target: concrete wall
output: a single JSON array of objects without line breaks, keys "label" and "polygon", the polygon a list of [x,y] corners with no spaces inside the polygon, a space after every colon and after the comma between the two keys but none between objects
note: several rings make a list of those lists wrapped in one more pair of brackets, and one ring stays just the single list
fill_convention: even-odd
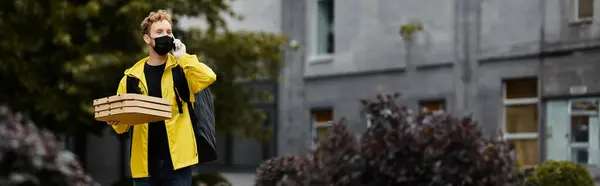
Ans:
[{"label": "concrete wall", "polygon": [[[394,68],[401,68],[406,66],[407,45],[399,35],[400,25],[414,23],[422,23],[425,31],[415,36],[419,54],[419,63],[439,63],[452,61],[453,51],[449,50],[453,45],[454,1],[422,0],[411,0],[407,1],[387,0],[372,1],[354,0],[346,0],[344,1],[336,1],[335,8],[335,54],[332,59],[315,63],[310,58],[314,56],[309,52],[309,60],[305,72],[306,76],[315,76],[379,70]],[[307,13],[303,15],[307,19],[306,23],[307,47],[310,52],[314,47],[315,17],[316,1],[307,0]]]},{"label": "concrete wall", "polygon": [[[545,23],[546,36],[546,40],[552,43],[569,43],[586,41],[599,39],[600,35],[600,26],[595,22],[577,22],[573,21],[574,10],[574,1],[554,0],[546,0],[546,19]],[[600,19],[600,14],[597,13],[600,11],[600,3],[594,3],[594,20],[596,21]]]},{"label": "concrete wall", "polygon": [[481,41],[480,55],[484,57],[507,56],[524,53],[539,52],[539,37],[541,21],[541,17],[539,5],[539,1],[536,0],[532,1],[508,0],[499,1],[489,0],[485,0],[481,2],[481,16],[482,18],[480,31]]},{"label": "concrete wall", "polygon": [[309,118],[308,110],[305,104],[304,75],[304,70],[307,50],[306,45],[306,0],[282,0],[281,16],[282,20],[281,24],[282,32],[291,40],[296,40],[301,47],[296,50],[286,47],[283,54],[283,58],[285,65],[281,72],[281,80],[279,84],[278,108],[277,153],[279,155],[300,154],[307,151],[310,144],[310,125],[307,125]]},{"label": "concrete wall", "polygon": [[554,97],[559,96],[567,96],[571,95],[570,90],[571,86],[585,86],[587,90],[586,94],[600,94],[600,64],[598,60],[600,57],[600,50],[591,50],[589,51],[583,51],[564,56],[555,57],[545,60],[542,70],[544,75],[542,77],[544,83],[543,90],[544,96]]}]

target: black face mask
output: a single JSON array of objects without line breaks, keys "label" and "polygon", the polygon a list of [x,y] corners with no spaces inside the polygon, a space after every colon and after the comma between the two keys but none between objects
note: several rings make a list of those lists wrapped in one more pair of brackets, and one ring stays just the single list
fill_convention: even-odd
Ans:
[{"label": "black face mask", "polygon": [[156,53],[160,55],[165,55],[175,47],[173,41],[174,43],[174,38],[171,37],[167,35],[168,36],[157,37],[159,38],[155,38],[154,37],[155,45],[153,48]]}]

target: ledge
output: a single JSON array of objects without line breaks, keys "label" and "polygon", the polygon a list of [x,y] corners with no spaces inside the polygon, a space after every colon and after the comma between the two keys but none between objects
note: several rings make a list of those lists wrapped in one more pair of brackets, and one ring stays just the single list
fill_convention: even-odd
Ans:
[{"label": "ledge", "polygon": [[593,23],[593,18],[583,18],[585,19],[581,19],[573,20],[569,21],[569,25],[572,26],[588,26]]},{"label": "ledge", "polygon": [[324,55],[310,56],[307,61],[308,61],[309,66],[310,65],[327,64],[332,63],[334,58],[334,55],[330,54],[326,54]]},{"label": "ledge", "polygon": [[[589,40],[581,42],[567,42],[547,43],[542,53],[538,52],[529,52],[513,53],[489,56],[481,56],[479,60],[479,64],[483,64],[531,58],[548,57],[556,57],[569,55],[576,51],[583,51],[600,49],[600,39],[593,40]],[[305,75],[304,79],[308,81],[320,79],[328,79],[344,77],[359,76],[364,76],[376,74],[402,73],[406,71],[405,67],[394,67],[392,68],[367,70],[361,71],[337,72],[314,75]],[[445,61],[447,62],[429,63],[416,65],[417,71],[424,70],[428,70],[446,68],[453,68],[453,61]],[[309,57],[308,63],[311,65],[327,64],[333,62],[333,55],[325,55],[323,56]]]}]

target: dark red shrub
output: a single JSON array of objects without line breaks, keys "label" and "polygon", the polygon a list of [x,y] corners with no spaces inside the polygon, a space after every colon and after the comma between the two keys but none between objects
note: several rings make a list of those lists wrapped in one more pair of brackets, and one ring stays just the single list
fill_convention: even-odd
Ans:
[{"label": "dark red shrub", "polygon": [[13,113],[5,106],[0,106],[0,185],[5,186],[87,186],[98,185],[89,176],[85,174],[74,154],[68,151],[61,150],[52,132],[44,130],[40,130],[33,124],[29,122],[21,123],[24,121],[22,115]]},{"label": "dark red shrub", "polygon": [[376,101],[362,101],[364,112],[371,124],[359,140],[341,124],[335,124],[330,131],[329,138],[326,142],[320,144],[319,148],[306,158],[292,157],[281,157],[266,161],[257,170],[257,185],[267,186],[280,184],[289,185],[380,186],[412,186],[429,185],[433,186],[458,185],[474,185],[478,186],[499,185],[516,185],[522,183],[523,176],[516,173],[512,153],[507,143],[496,135],[485,139],[477,123],[468,118],[455,118],[443,113],[416,113],[395,103],[399,94],[395,95],[378,95]]}]

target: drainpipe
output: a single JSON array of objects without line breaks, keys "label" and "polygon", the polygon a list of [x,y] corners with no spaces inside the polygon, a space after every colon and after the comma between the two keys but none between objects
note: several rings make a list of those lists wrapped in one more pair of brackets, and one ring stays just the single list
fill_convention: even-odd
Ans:
[{"label": "drainpipe", "polygon": [[546,147],[546,139],[547,137],[545,117],[546,118],[545,106],[543,100],[543,72],[543,67],[545,55],[545,26],[546,16],[545,12],[546,8],[546,0],[539,0],[540,21],[539,36],[539,62],[537,83],[538,85],[537,89],[539,101],[538,104],[538,159],[541,163],[546,161],[546,154],[547,156]]}]

